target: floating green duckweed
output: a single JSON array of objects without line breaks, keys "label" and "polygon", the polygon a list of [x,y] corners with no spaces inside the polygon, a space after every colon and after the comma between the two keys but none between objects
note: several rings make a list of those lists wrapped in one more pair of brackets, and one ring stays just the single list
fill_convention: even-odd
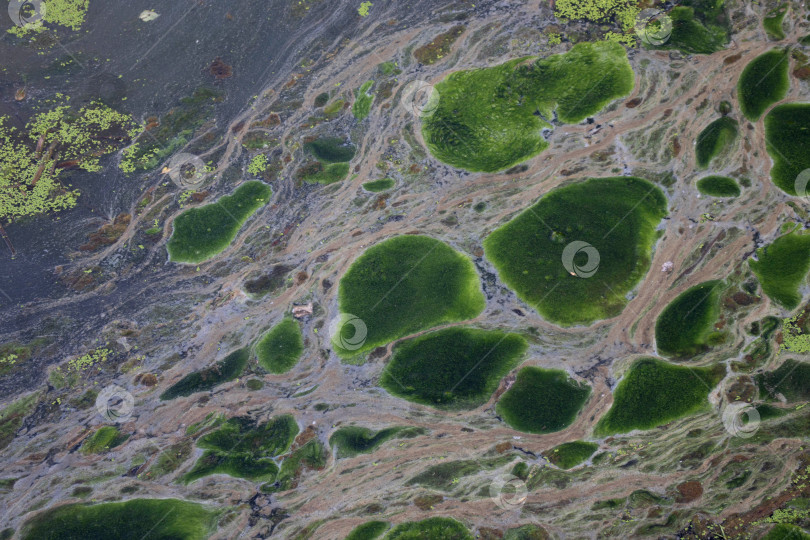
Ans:
[{"label": "floating green duckweed", "polygon": [[668,14],[672,22],[672,32],[668,40],[659,48],[672,49],[677,49],[686,53],[709,54],[723,49],[729,40],[729,34],[728,25],[723,21],[726,17],[724,10],[724,0],[686,0],[671,10]]},{"label": "floating green duckweed", "polygon": [[211,258],[225,250],[234,239],[242,226],[252,214],[268,202],[271,194],[271,188],[260,181],[250,181],[240,186],[232,195],[221,197],[217,202],[200,207],[190,209],[178,216],[174,221],[172,236],[167,245],[170,260],[177,262],[198,263]]},{"label": "floating green duckweed", "polygon": [[[484,242],[485,254],[497,269],[502,280],[546,319],[561,325],[584,324],[619,314],[627,303],[626,295],[639,283],[649,269],[651,249],[657,237],[656,226],[667,213],[667,201],[660,189],[644,179],[629,177],[615,177],[589,180],[554,190],[528,209],[489,235]],[[574,256],[570,252],[574,242],[588,243],[598,254],[598,258],[591,252],[579,250],[567,269],[562,255]],[[570,274],[595,261],[599,266],[589,278]]]},{"label": "floating green duckweed", "polygon": [[709,406],[707,396],[722,378],[724,374],[724,366],[695,368],[673,365],[661,360],[652,358],[643,358],[634,362],[617,386],[614,392],[614,402],[610,409],[598,422],[594,431],[596,436],[605,436],[620,433],[626,433],[636,429],[651,429],[687,415],[693,414]]},{"label": "floating green duckweed", "polygon": [[365,119],[370,113],[371,106],[375,96],[369,92],[375,81],[366,81],[357,91],[355,101],[352,107],[352,112],[356,119],[361,120]]},{"label": "floating green duckweed", "polygon": [[286,317],[263,336],[256,345],[256,354],[259,364],[270,373],[277,374],[285,373],[295,366],[304,350],[304,345],[300,327],[297,321],[291,317]]},{"label": "floating green duckweed", "polygon": [[750,260],[749,265],[757,277],[765,294],[775,302],[788,309],[795,309],[799,304],[802,298],[799,288],[804,283],[810,267],[810,234],[795,231],[778,238],[770,245],[758,249],[756,253],[758,260]]},{"label": "floating green duckweed", "polygon": [[93,505],[81,504],[62,505],[37,515],[26,523],[21,532],[21,539],[26,540],[141,540],[147,537],[151,540],[205,540],[215,531],[219,512],[210,510],[202,505],[176,499],[135,499],[127,501]]},{"label": "floating green duckweed", "polygon": [[466,170],[492,172],[508,168],[538,154],[548,146],[541,133],[543,129],[552,127],[550,123],[555,116],[563,123],[576,123],[597,112],[613,100],[626,95],[632,90],[634,77],[623,46],[609,42],[577,43],[569,52],[530,62],[525,59],[515,59],[499,66],[453,73],[435,87],[440,97],[436,110],[424,120],[423,135],[430,151],[440,161]]},{"label": "floating green duckweed", "polygon": [[590,395],[590,386],[572,380],[565,371],[532,367],[524,367],[518,374],[515,382],[499,401],[496,407],[497,413],[512,427],[520,431],[539,434],[556,432],[568,427],[575,419]]},{"label": "floating green duckweed", "polygon": [[[339,303],[344,322],[331,339],[337,353],[344,357],[354,356],[397,339],[441,324],[474,318],[485,308],[485,301],[475,267],[469,259],[442,242],[425,236],[407,235],[392,238],[370,248],[354,262],[340,281],[339,292]],[[365,340],[358,344],[354,337],[359,330],[366,330]],[[353,328],[352,323],[359,324],[348,314],[362,321],[362,329]]]},{"label": "floating green duckweed", "polygon": [[720,313],[720,296],[723,286],[722,281],[708,281],[695,286],[682,293],[663,310],[656,321],[655,334],[657,347],[660,354],[680,358],[688,358],[708,349],[709,346],[723,339],[723,334],[713,329]]},{"label": "floating green duckweed", "polygon": [[469,532],[461,523],[452,518],[438,517],[433,517],[417,522],[410,522],[399,524],[390,532],[385,536],[385,540],[411,540],[426,539],[459,540],[473,540],[473,536]]},{"label": "floating green duckweed", "polygon": [[592,456],[600,446],[595,443],[583,441],[573,441],[559,445],[544,453],[544,457],[550,461],[554,465],[563,469],[570,469],[584,462]]},{"label": "floating green duckweed", "polygon": [[366,190],[375,193],[385,191],[390,189],[394,187],[395,183],[394,179],[388,178],[381,179],[365,183],[361,186]]},{"label": "floating green duckweed", "polygon": [[741,109],[746,118],[752,121],[757,121],[767,108],[786,96],[789,86],[788,72],[789,64],[789,54],[787,50],[779,49],[774,49],[757,57],[748,64],[741,74],[737,87],[738,97]]},{"label": "floating green duckweed", "polygon": [[258,481],[273,481],[280,470],[273,459],[288,450],[298,432],[298,427],[293,417],[289,415],[283,415],[272,419],[264,424],[258,425],[249,418],[241,417],[231,418],[219,429],[200,438],[198,446],[207,450],[183,479],[187,484],[210,474],[227,474],[234,477]]},{"label": "floating green duckweed", "polygon": [[391,360],[381,376],[380,384],[392,394],[413,402],[429,405],[437,408],[454,410],[475,408],[485,403],[496,390],[500,380],[504,376],[519,363],[527,347],[527,343],[520,335],[501,332],[467,328],[453,328],[430,333],[399,344],[395,347]]},{"label": "floating green duckweed", "polygon": [[389,522],[381,521],[372,521],[360,525],[351,531],[345,540],[373,540],[379,538],[390,526]]},{"label": "floating green duckweed", "polygon": [[329,440],[330,445],[337,449],[337,458],[353,457],[360,454],[367,454],[374,451],[387,441],[396,438],[412,438],[424,433],[425,429],[396,426],[383,429],[376,432],[370,429],[357,426],[345,426],[335,431]]},{"label": "floating green duckweed", "polygon": [[723,154],[729,149],[736,139],[738,135],[738,126],[737,121],[729,117],[722,117],[712,122],[698,135],[695,146],[696,160],[699,167],[704,168],[708,166],[712,159]]},{"label": "floating green duckweed", "polygon": [[120,445],[127,440],[129,436],[121,434],[116,426],[104,426],[100,428],[84,442],[80,450],[84,454],[95,454],[105,452]]},{"label": "floating green duckweed", "polygon": [[221,361],[206,369],[188,374],[168,389],[160,396],[160,400],[170,400],[178,397],[187,396],[197,392],[210,390],[220,384],[234,379],[239,376],[246,365],[249,358],[249,349],[240,349],[230,354]]},{"label": "floating green duckweed", "polygon": [[771,110],[764,120],[766,148],[774,163],[771,169],[771,179],[775,185],[790,195],[806,197],[810,191],[810,184],[801,173],[810,168],[810,154],[807,150],[810,145],[810,104],[791,103],[778,106]]},{"label": "floating green duckweed", "polygon": [[715,197],[731,198],[738,197],[741,193],[739,185],[734,179],[722,176],[708,176],[697,181],[696,185],[700,193],[710,196]]}]

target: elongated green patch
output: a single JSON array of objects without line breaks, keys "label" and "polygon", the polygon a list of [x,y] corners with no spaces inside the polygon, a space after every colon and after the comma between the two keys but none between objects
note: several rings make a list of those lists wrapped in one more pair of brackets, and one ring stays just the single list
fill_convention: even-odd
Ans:
[{"label": "elongated green patch", "polygon": [[575,419],[590,395],[590,386],[572,380],[565,371],[532,367],[524,367],[518,374],[515,382],[499,401],[495,410],[512,427],[520,431],[539,434],[559,431],[569,426]]},{"label": "elongated green patch", "polygon": [[297,321],[291,317],[286,317],[263,336],[256,345],[256,354],[259,364],[270,373],[277,374],[285,373],[294,367],[298,361],[304,349],[304,345],[301,330]]},{"label": "elongated green patch", "polygon": [[769,112],[764,121],[766,148],[774,163],[771,169],[771,179],[775,185],[788,194],[796,196],[807,197],[810,192],[810,173],[802,173],[810,168],[810,154],[807,150],[810,145],[810,104],[798,103],[791,103],[777,106]]},{"label": "elongated green patch", "polygon": [[695,146],[696,160],[699,167],[703,168],[708,167],[712,159],[721,155],[728,151],[738,136],[738,126],[737,121],[729,117],[722,117],[709,124],[697,137]]},{"label": "elongated green patch", "polygon": [[767,108],[785,97],[789,88],[788,68],[790,63],[788,50],[774,49],[757,57],[748,64],[741,74],[737,87],[737,91],[741,109],[746,118],[752,121],[757,121]]},{"label": "elongated green patch", "polygon": [[221,361],[206,369],[188,374],[160,395],[160,400],[170,400],[178,397],[187,396],[197,392],[210,390],[220,384],[234,379],[240,375],[247,363],[249,356],[249,349],[240,349],[228,355]]},{"label": "elongated green patch", "polygon": [[700,179],[696,184],[697,188],[702,194],[714,197],[733,198],[739,196],[741,192],[739,185],[734,179],[722,176],[709,176]]},{"label": "elongated green patch", "polygon": [[553,190],[534,205],[489,235],[484,242],[485,255],[494,264],[502,280],[546,319],[561,325],[585,324],[619,314],[627,302],[626,294],[636,286],[649,269],[651,248],[656,240],[656,226],[667,213],[667,201],[661,190],[646,180],[632,177],[615,177],[589,180]]},{"label": "elongated green patch", "polygon": [[600,437],[620,433],[626,433],[636,429],[651,429],[687,415],[695,413],[709,406],[707,396],[722,378],[724,373],[724,366],[695,368],[673,365],[661,360],[652,358],[643,358],[634,362],[622,379],[614,392],[613,403],[610,409],[599,421],[594,430],[594,434]]},{"label": "elongated green patch", "polygon": [[595,443],[583,441],[572,441],[557,446],[542,455],[555,465],[563,469],[570,469],[582,463],[591,457],[600,446]]},{"label": "elongated green patch", "polygon": [[492,172],[508,168],[538,154],[548,146],[542,134],[543,129],[550,128],[555,115],[561,122],[576,123],[597,112],[613,100],[629,94],[633,87],[634,76],[623,47],[616,42],[578,43],[569,52],[534,61],[515,59],[499,66],[453,73],[435,87],[439,97],[437,108],[423,120],[423,136],[431,153],[440,161],[466,170]]},{"label": "elongated green patch", "polygon": [[81,453],[92,454],[105,452],[112,448],[117,447],[127,440],[129,436],[121,434],[116,426],[103,426],[97,430],[94,434],[87,438],[80,449]]},{"label": "elongated green patch", "polygon": [[352,112],[356,119],[363,120],[370,114],[370,110],[375,96],[369,92],[375,81],[366,81],[356,92],[355,102],[353,103]]},{"label": "elongated green patch", "polygon": [[240,186],[232,195],[221,197],[217,202],[198,208],[193,208],[181,214],[174,220],[172,236],[167,245],[170,260],[177,262],[198,263],[211,258],[225,250],[234,239],[242,226],[252,214],[268,202],[271,194],[271,188],[260,181],[251,181]]},{"label": "elongated green patch", "polygon": [[708,281],[695,286],[682,293],[663,310],[656,321],[655,333],[658,352],[663,355],[681,358],[688,358],[705,350],[712,344],[722,339],[723,334],[714,330],[720,311],[720,294],[722,290],[722,281]]},{"label": "elongated green patch", "polygon": [[500,379],[519,363],[527,347],[526,341],[516,334],[467,328],[451,328],[424,335],[399,344],[395,348],[392,358],[381,376],[380,384],[392,394],[414,402],[429,405],[437,408],[454,410],[475,408],[485,403],[497,388]]},{"label": "elongated green patch", "polygon": [[329,440],[330,445],[337,449],[337,458],[353,457],[360,454],[367,454],[373,452],[388,440],[415,437],[424,433],[425,429],[399,426],[390,427],[377,431],[357,426],[348,426],[340,428],[333,433]]},{"label": "elongated green patch", "polygon": [[389,177],[365,183],[361,186],[366,190],[375,193],[385,191],[390,189],[395,186],[395,181]]},{"label": "elongated green patch", "polygon": [[406,540],[429,539],[466,540],[473,540],[473,537],[467,529],[459,522],[452,518],[438,517],[433,517],[420,521],[403,523],[396,526],[390,533],[385,536],[385,540]]},{"label": "elongated green patch", "polygon": [[370,248],[355,261],[340,281],[339,292],[339,305],[342,317],[332,337],[333,347],[338,354],[345,358],[354,356],[402,337],[445,323],[465,320],[476,317],[485,308],[485,301],[475,267],[469,259],[442,242],[425,236],[397,236]]},{"label": "elongated green patch", "polygon": [[763,290],[768,297],[785,308],[794,309],[798,306],[802,298],[799,289],[801,284],[805,282],[810,266],[810,234],[795,231],[777,238],[772,244],[758,249],[756,253],[758,260],[750,260],[749,265],[757,277]]}]

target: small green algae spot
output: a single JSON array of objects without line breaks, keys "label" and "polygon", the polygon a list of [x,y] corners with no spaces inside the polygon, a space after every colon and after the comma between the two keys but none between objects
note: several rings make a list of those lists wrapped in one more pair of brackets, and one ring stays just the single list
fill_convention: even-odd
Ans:
[{"label": "small green algae spot", "polygon": [[259,364],[270,373],[277,374],[286,373],[295,366],[304,350],[304,345],[301,330],[298,322],[293,317],[286,317],[263,336],[256,345],[255,351]]}]

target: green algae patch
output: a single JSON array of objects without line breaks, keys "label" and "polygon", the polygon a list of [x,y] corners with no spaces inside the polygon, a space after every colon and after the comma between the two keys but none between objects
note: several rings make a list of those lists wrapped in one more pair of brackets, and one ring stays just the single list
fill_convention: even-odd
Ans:
[{"label": "green algae patch", "polygon": [[147,537],[151,540],[204,540],[214,532],[220,512],[210,510],[202,505],[176,499],[135,499],[127,501],[92,505],[82,504],[63,505],[39,514],[28,521],[22,528],[21,535],[22,540],[141,540]]},{"label": "green algae patch", "polygon": [[708,176],[697,181],[696,186],[700,193],[711,197],[730,198],[734,198],[739,196],[741,192],[739,184],[732,178],[721,176]]},{"label": "green algae patch", "polygon": [[200,438],[196,446],[207,450],[183,479],[186,484],[208,475],[217,474],[225,474],[238,478],[243,478],[255,481],[273,481],[280,470],[274,459],[288,450],[298,432],[298,427],[293,417],[289,415],[282,415],[258,426],[255,421],[245,417],[230,418],[221,428]]},{"label": "green algae patch", "polygon": [[686,0],[680,5],[673,8],[668,14],[672,23],[672,32],[667,41],[659,48],[676,49],[686,53],[705,54],[711,54],[723,49],[729,41],[729,31],[724,10],[724,0]]},{"label": "green algae patch", "polygon": [[695,149],[696,161],[699,167],[706,168],[713,159],[727,152],[738,137],[738,125],[737,121],[729,117],[723,117],[714,121],[701,131],[696,140]]},{"label": "green algae patch", "polygon": [[357,426],[347,426],[340,428],[333,433],[329,440],[330,445],[337,449],[336,454],[338,458],[353,457],[357,455],[371,453],[391,439],[412,438],[425,433],[425,429],[397,426],[383,429],[376,432],[370,429]]},{"label": "green algae patch", "polygon": [[319,183],[324,185],[328,185],[344,180],[349,173],[350,169],[350,163],[346,162],[324,164],[318,161],[307,164],[297,170],[295,176],[300,180],[310,183]]},{"label": "green algae patch", "polygon": [[352,160],[356,153],[356,147],[348,141],[338,137],[323,137],[305,143],[304,147],[317,159],[326,163],[333,163],[348,162]]},{"label": "green algae patch", "polygon": [[758,374],[756,380],[760,390],[760,397],[775,400],[779,399],[779,395],[784,396],[788,403],[810,400],[810,364],[793,359],[786,359],[778,369]]},{"label": "green algae patch", "polygon": [[221,361],[206,369],[188,374],[160,395],[160,400],[169,400],[179,397],[184,397],[197,392],[208,391],[220,384],[233,380],[239,376],[247,364],[249,357],[249,350],[245,348],[231,353]]},{"label": "green algae patch", "polygon": [[783,26],[783,21],[788,9],[788,5],[783,5],[768,14],[768,16],[763,19],[763,28],[770,39],[778,41],[786,38]]},{"label": "green algae patch", "polygon": [[217,255],[228,247],[249,217],[270,200],[271,188],[260,181],[251,181],[242,185],[231,195],[223,196],[215,203],[188,210],[177,217],[173,224],[173,233],[167,245],[170,260],[175,262],[200,263]]},{"label": "green algae patch", "polygon": [[688,358],[705,351],[712,345],[722,341],[724,334],[713,329],[720,313],[720,296],[723,289],[723,281],[708,281],[692,287],[679,295],[662,311],[656,322],[655,335],[658,352],[664,356],[680,358]]},{"label": "green algae patch", "polygon": [[775,185],[788,194],[805,197],[810,189],[807,176],[801,173],[810,167],[810,153],[806,152],[810,144],[810,104],[791,103],[778,106],[771,110],[764,120],[766,148],[774,163],[771,169],[771,179]]},{"label": "green algae patch", "polygon": [[799,304],[802,298],[799,288],[805,282],[810,266],[810,234],[795,231],[777,238],[771,245],[760,248],[756,251],[757,260],[750,260],[749,265],[759,281],[764,293],[776,303],[788,309],[795,309]]},{"label": "green algae patch", "polygon": [[667,201],[660,189],[644,179],[631,177],[614,177],[589,180],[553,190],[534,205],[489,235],[484,242],[485,254],[498,271],[501,280],[549,321],[565,326],[583,324],[618,315],[628,302],[626,296],[643,278],[650,266],[652,247],[657,239],[656,226],[667,213]]},{"label": "green algae patch", "polygon": [[356,92],[355,100],[352,106],[352,112],[357,120],[364,120],[370,113],[371,106],[374,100],[374,94],[370,93],[371,88],[375,81],[366,81]]},{"label": "green algae patch", "polygon": [[662,360],[651,358],[643,358],[634,362],[619,383],[614,393],[614,401],[610,409],[596,424],[594,434],[601,437],[621,433],[625,433],[638,429],[645,430],[657,427],[687,415],[693,414],[709,406],[707,396],[723,377],[723,366],[694,368],[674,365]]},{"label": "green algae patch", "polygon": [[259,364],[270,373],[277,374],[286,373],[295,366],[304,350],[304,345],[301,330],[297,321],[291,317],[286,317],[263,336],[256,345],[255,351]]},{"label": "green algae patch", "polygon": [[596,451],[600,446],[595,443],[584,441],[573,441],[558,445],[542,455],[553,464],[558,467],[564,469],[570,469],[588,460]]},{"label": "green algae patch", "polygon": [[339,290],[340,323],[331,337],[335,351],[344,358],[352,357],[405,336],[442,324],[474,318],[483,311],[486,303],[482,292],[479,278],[472,261],[442,242],[429,237],[417,235],[405,235],[391,238],[370,248],[354,262],[340,281]]},{"label": "green algae patch", "polygon": [[788,69],[789,65],[789,51],[781,49],[774,49],[757,57],[748,64],[743,71],[738,82],[737,91],[741,109],[746,118],[752,121],[757,121],[767,108],[785,97],[789,87]]},{"label": "green algae patch", "polygon": [[124,435],[120,433],[117,427],[113,426],[103,426],[90,436],[85,441],[80,449],[81,452],[87,454],[96,454],[105,452],[122,444],[129,438],[129,435]]},{"label": "green algae patch", "polygon": [[513,428],[520,431],[537,434],[551,433],[562,430],[571,425],[589,397],[591,390],[587,384],[576,382],[563,370],[547,369],[535,367],[524,367],[518,374],[515,382],[501,398],[496,407],[496,412]]},{"label": "green algae patch", "polygon": [[434,517],[416,522],[407,522],[398,525],[385,536],[385,540],[408,540],[429,539],[456,540],[473,540],[473,536],[470,533],[461,523],[454,519],[443,517]]},{"label": "green algae patch", "polygon": [[392,394],[410,401],[448,410],[472,409],[485,403],[496,390],[500,380],[519,363],[527,347],[526,341],[517,334],[468,328],[451,328],[427,334],[399,344],[394,348],[391,360],[381,376],[380,385]]},{"label": "green algae patch", "polygon": [[364,190],[375,193],[386,191],[394,187],[396,182],[390,178],[381,179],[365,183],[362,186]]},{"label": "green algae patch", "polygon": [[434,87],[440,97],[434,111],[423,119],[423,136],[433,156],[447,164],[471,171],[493,172],[505,169],[535,156],[549,146],[541,132],[552,127],[551,122],[555,117],[563,123],[577,123],[600,110],[612,101],[630,93],[633,87],[634,76],[623,46],[609,42],[577,43],[569,52],[530,62],[526,59],[515,59],[499,66],[453,73]]},{"label": "green algae patch", "polygon": [[345,540],[373,540],[379,538],[390,526],[390,522],[380,521],[372,521],[360,525],[352,530]]}]

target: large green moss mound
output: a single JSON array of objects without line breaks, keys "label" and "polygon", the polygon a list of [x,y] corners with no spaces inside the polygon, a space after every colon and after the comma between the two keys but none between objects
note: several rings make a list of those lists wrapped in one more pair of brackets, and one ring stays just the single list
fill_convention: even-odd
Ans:
[{"label": "large green moss mound", "polygon": [[789,86],[788,70],[789,66],[789,51],[782,49],[774,49],[757,57],[748,64],[741,74],[737,87],[738,97],[741,109],[746,118],[752,121],[757,121],[767,108],[786,96]]},{"label": "large green moss mound", "polygon": [[339,308],[343,315],[332,337],[332,343],[337,353],[344,357],[354,356],[402,337],[445,323],[470,319],[478,315],[485,308],[485,301],[475,267],[469,259],[442,242],[425,236],[409,236],[394,237],[370,248],[355,261],[340,281],[339,292]]},{"label": "large green moss mound", "polygon": [[[614,177],[589,180],[553,190],[534,205],[489,235],[484,242],[485,253],[497,269],[502,280],[546,319],[562,325],[584,324],[619,314],[628,301],[626,296],[640,281],[649,269],[652,247],[656,239],[656,226],[667,213],[667,201],[660,189],[644,179],[630,177]],[[572,247],[577,251],[567,268],[562,256],[571,256]],[[588,243],[592,248],[579,249],[574,242]],[[592,274],[590,266],[596,262],[599,266]],[[581,268],[589,271],[577,274]]]},{"label": "large green moss mound", "polygon": [[789,309],[795,309],[799,304],[802,298],[799,288],[805,282],[810,266],[810,234],[795,231],[777,238],[772,244],[756,250],[757,260],[749,260],[749,265],[757,277],[766,295],[778,304]]},{"label": "large green moss mound", "polygon": [[722,365],[716,368],[696,368],[673,365],[665,361],[652,358],[643,358],[636,361],[620,381],[614,393],[614,402],[610,409],[598,422],[594,430],[595,436],[604,436],[620,433],[626,433],[636,429],[651,429],[687,415],[695,413],[708,406],[707,396],[723,377]]},{"label": "large green moss mound", "polygon": [[466,328],[451,328],[424,335],[399,344],[395,348],[392,358],[381,377],[380,384],[392,394],[414,402],[444,409],[470,409],[484,404],[495,391],[501,378],[517,365],[526,349],[527,343],[520,335],[501,332]]},{"label": "large green moss mound", "polygon": [[515,382],[499,401],[495,410],[511,427],[524,432],[539,434],[556,432],[566,428],[572,423],[590,395],[590,387],[586,384],[577,382],[570,378],[565,371],[532,367],[520,369]]},{"label": "large green moss mound", "polygon": [[304,350],[304,345],[301,330],[297,321],[291,317],[286,317],[263,336],[256,345],[255,351],[259,364],[270,373],[277,374],[285,373],[295,366]]},{"label": "large green moss mound", "polygon": [[24,540],[137,540],[202,540],[207,538],[215,531],[218,513],[201,505],[176,499],[134,499],[129,501],[93,505],[77,504],[64,505],[44,512],[29,520],[22,529],[21,536]]},{"label": "large green moss mound", "polygon": [[810,191],[810,175],[801,173],[810,168],[810,154],[807,150],[810,146],[810,104],[791,103],[778,106],[771,110],[764,120],[766,148],[774,163],[771,169],[771,179],[776,186],[790,195],[806,197]]},{"label": "large green moss mound", "polygon": [[436,158],[450,165],[472,171],[492,172],[504,169],[536,155],[548,146],[541,132],[555,117],[563,123],[576,123],[597,112],[613,100],[629,94],[633,87],[634,76],[623,47],[614,42],[578,43],[569,52],[534,61],[515,59],[499,66],[453,73],[435,87],[440,97],[436,110],[424,120],[423,135],[429,149]]},{"label": "large green moss mound", "polygon": [[675,298],[661,313],[656,322],[655,332],[657,348],[660,354],[672,357],[685,358],[693,356],[707,349],[709,345],[716,342],[722,338],[722,333],[714,332],[714,325],[718,318],[720,310],[719,300],[722,289],[722,281],[710,281],[692,287]]},{"label": "large green moss mound", "polygon": [[234,239],[242,226],[250,216],[269,201],[272,188],[259,181],[251,181],[240,186],[232,195],[221,197],[217,202],[185,211],[174,220],[172,236],[167,245],[170,260],[177,262],[198,263],[211,258],[225,250]]}]

